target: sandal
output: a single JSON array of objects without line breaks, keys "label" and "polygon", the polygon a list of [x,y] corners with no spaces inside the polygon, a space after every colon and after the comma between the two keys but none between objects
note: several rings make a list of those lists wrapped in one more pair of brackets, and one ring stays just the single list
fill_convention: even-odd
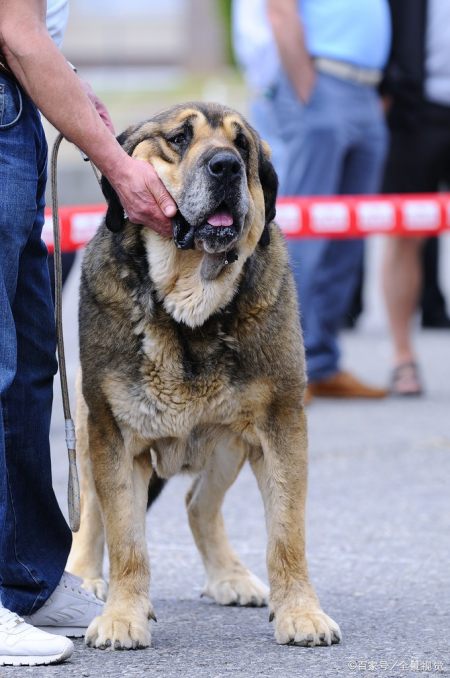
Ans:
[{"label": "sandal", "polygon": [[423,388],[418,367],[416,363],[412,361],[398,365],[392,372],[390,391],[392,396],[419,396],[423,394]]}]

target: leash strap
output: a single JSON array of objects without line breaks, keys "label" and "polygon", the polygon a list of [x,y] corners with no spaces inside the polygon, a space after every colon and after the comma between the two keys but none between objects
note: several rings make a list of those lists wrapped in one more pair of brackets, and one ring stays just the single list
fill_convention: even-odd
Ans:
[{"label": "leash strap", "polygon": [[[55,292],[55,316],[57,339],[57,347],[62,398],[65,421],[65,436],[68,453],[69,466],[68,489],[68,502],[69,524],[72,532],[78,532],[80,525],[80,491],[76,460],[76,443],[75,426],[71,414],[68,389],[63,332],[62,311],[62,269],[61,246],[58,204],[57,173],[57,163],[59,148],[64,137],[60,133],[54,142],[51,159],[51,183],[54,248]],[[95,176],[101,188],[101,176],[95,165],[82,153],[83,160],[89,160]]]}]

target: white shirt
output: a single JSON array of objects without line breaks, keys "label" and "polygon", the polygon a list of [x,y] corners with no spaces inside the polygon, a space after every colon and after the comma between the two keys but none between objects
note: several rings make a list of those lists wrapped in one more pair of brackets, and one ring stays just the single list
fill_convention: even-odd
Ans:
[{"label": "white shirt", "polygon": [[47,11],[46,20],[48,32],[59,48],[62,42],[68,19],[69,9],[69,0],[47,0]]},{"label": "white shirt", "polygon": [[445,105],[450,105],[450,0],[429,0],[427,16],[426,47],[426,58],[425,67],[426,71],[425,84],[425,95],[427,99],[433,102]]},{"label": "white shirt", "polygon": [[275,82],[280,64],[277,48],[273,37],[266,10],[267,0],[233,0],[232,11],[232,34],[234,50],[238,61],[243,70],[249,86],[256,90],[265,90]]}]

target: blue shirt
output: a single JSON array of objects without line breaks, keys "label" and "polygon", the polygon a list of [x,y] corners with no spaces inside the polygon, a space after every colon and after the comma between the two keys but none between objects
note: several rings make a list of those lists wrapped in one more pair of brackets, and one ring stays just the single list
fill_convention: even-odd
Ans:
[{"label": "blue shirt", "polygon": [[391,24],[388,0],[299,0],[299,9],[305,31],[306,41],[309,53],[315,57],[325,57],[348,62],[359,67],[374,69],[383,69],[389,55],[391,36]]}]

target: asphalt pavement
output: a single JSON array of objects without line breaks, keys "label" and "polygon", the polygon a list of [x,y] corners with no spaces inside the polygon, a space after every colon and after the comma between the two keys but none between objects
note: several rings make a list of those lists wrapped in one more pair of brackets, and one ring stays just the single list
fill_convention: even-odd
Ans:
[{"label": "asphalt pavement", "polygon": [[[184,496],[190,480],[181,477],[171,480],[148,516],[148,540],[152,569],[152,598],[159,623],[153,625],[153,643],[150,649],[126,652],[87,649],[79,639],[72,659],[60,667],[0,669],[0,677],[12,675],[51,678],[87,677],[242,678],[369,676],[400,678],[406,676],[450,674],[450,489],[450,331],[418,331],[416,336],[427,395],[416,399],[388,399],[378,402],[315,401],[309,406],[310,454],[307,536],[310,573],[326,612],[340,624],[343,636],[342,644],[328,648],[281,647],[275,643],[267,609],[221,607],[200,596],[204,579],[201,563],[190,534],[184,508]],[[265,530],[262,502],[250,468],[246,466],[227,496],[224,512],[230,539],[246,565],[265,580]],[[344,364],[360,376],[380,385],[388,380],[389,346],[385,329],[362,322],[363,329],[343,334]],[[55,490],[65,513],[67,468],[59,387],[56,381],[52,439]],[[76,317],[77,272],[65,290],[65,327],[70,379],[72,385],[77,365]]]}]

